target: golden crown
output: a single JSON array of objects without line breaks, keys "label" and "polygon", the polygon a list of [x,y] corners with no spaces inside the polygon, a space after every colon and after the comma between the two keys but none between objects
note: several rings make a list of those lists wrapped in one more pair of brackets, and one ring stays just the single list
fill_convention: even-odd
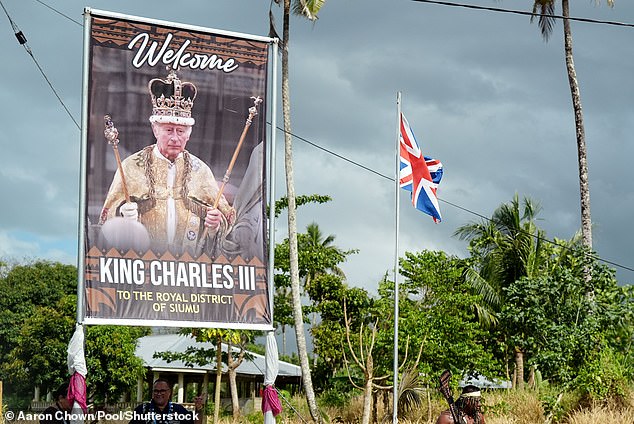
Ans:
[{"label": "golden crown", "polygon": [[181,82],[174,69],[170,69],[169,73],[166,79],[155,78],[149,81],[148,88],[150,92],[153,109],[150,118],[151,122],[179,124],[182,125],[194,125],[195,121],[191,116],[191,112],[197,92],[195,85],[190,82]]}]

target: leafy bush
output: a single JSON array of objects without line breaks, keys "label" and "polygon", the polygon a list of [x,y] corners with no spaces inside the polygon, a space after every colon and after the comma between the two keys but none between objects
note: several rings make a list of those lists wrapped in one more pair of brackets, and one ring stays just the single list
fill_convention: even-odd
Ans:
[{"label": "leafy bush", "polygon": [[626,364],[627,356],[623,353],[615,351],[611,348],[604,348],[595,357],[587,362],[585,367],[582,368],[573,383],[575,388],[581,395],[586,404],[625,405],[626,401],[630,394],[630,390],[628,386],[628,379],[631,379],[631,371]]},{"label": "leafy bush", "polygon": [[325,391],[320,395],[319,400],[321,405],[328,407],[335,407],[339,408],[349,404],[353,396],[353,392],[343,392],[337,389],[333,388]]}]

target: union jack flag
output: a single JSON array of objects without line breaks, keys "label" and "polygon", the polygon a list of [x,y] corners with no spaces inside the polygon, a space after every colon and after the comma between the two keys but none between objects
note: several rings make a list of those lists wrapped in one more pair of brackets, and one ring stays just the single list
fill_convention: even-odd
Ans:
[{"label": "union jack flag", "polygon": [[431,216],[435,222],[441,222],[441,216],[436,191],[443,174],[442,162],[423,155],[421,150],[411,129],[408,122],[401,112],[400,121],[400,171],[399,175],[401,188],[412,192],[412,203],[415,208]]}]

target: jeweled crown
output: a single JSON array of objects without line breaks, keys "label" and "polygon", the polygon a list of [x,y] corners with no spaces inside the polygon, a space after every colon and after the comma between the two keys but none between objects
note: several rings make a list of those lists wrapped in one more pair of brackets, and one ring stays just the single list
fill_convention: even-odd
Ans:
[{"label": "jeweled crown", "polygon": [[149,81],[148,86],[153,107],[152,114],[149,118],[151,122],[180,124],[181,125],[194,125],[195,121],[191,114],[192,109],[197,92],[195,85],[190,82],[182,82],[178,77],[174,69],[170,69],[169,73],[166,79],[155,78]]}]

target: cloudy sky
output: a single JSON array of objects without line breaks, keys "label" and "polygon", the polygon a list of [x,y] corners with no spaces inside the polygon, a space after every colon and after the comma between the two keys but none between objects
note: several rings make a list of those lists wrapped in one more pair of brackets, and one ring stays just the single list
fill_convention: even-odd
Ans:
[{"label": "cloudy sky", "polygon": [[[334,199],[329,204],[299,208],[299,230],[315,220],[324,234],[335,234],[338,247],[360,250],[343,267],[351,284],[375,290],[379,279],[393,266],[395,231],[394,158],[397,92],[402,92],[402,107],[425,153],[441,160],[446,170],[439,191],[444,222],[438,224],[409,205],[409,193],[400,193],[400,252],[434,248],[466,257],[466,243],[452,236],[457,227],[486,215],[518,193],[542,202],[541,223],[548,237],[569,238],[580,228],[579,194],[575,129],[563,53],[562,22],[558,22],[548,43],[542,39],[537,25],[526,16],[403,0],[329,0],[315,24],[295,18],[291,23],[291,98],[293,134],[375,171],[371,172],[296,138],[294,146],[296,194],[328,194]],[[80,132],[52,92],[29,55],[16,40],[7,16],[0,18],[0,50],[4,58],[0,71],[3,161],[0,189],[0,257],[12,261],[39,258],[77,264]],[[616,263],[621,284],[634,281],[632,254],[634,194],[631,188],[634,122],[634,27],[573,22],[574,58],[582,96],[588,152],[594,246],[601,258]],[[1,0],[8,13],[27,38],[33,54],[75,119],[80,122],[82,62],[82,15],[84,7],[257,35],[269,35],[269,2],[261,0],[107,1]],[[617,0],[614,9],[593,0],[572,1],[570,16],[634,24],[634,1]],[[530,11],[533,1],[465,0],[465,4]],[[285,218],[276,222],[277,241],[285,236]],[[277,195],[284,194],[284,176],[279,166]],[[278,164],[283,164],[282,134],[278,134]],[[281,12],[273,6],[281,34]]]}]

